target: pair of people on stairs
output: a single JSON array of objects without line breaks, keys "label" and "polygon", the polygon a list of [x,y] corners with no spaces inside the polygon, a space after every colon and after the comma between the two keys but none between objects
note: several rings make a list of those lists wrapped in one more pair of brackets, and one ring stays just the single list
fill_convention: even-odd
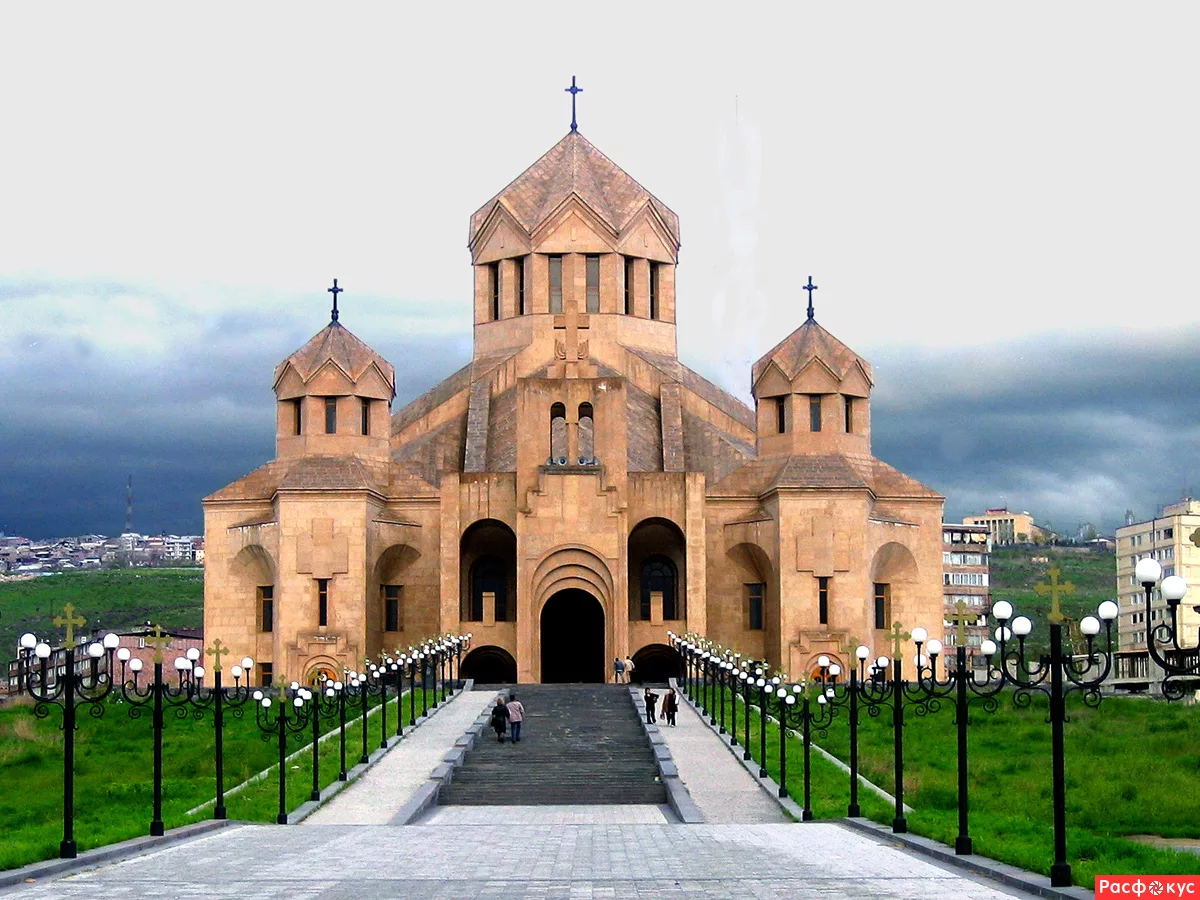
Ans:
[{"label": "pair of people on stairs", "polygon": [[512,742],[519,742],[524,715],[524,706],[517,698],[516,694],[512,693],[507,703],[503,696],[498,697],[491,714],[491,724],[497,735],[498,742],[503,742],[506,728],[511,725]]}]

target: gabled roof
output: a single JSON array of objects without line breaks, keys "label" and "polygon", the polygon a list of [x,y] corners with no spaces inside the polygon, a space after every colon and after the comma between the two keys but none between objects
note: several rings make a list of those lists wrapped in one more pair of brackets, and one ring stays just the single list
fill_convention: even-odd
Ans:
[{"label": "gabled roof", "polygon": [[870,365],[816,322],[810,318],[754,364],[752,371],[752,385],[756,385],[770,364],[774,362],[789,380],[794,379],[811,360],[818,359],[840,379],[844,379],[856,365],[860,366],[868,382],[873,384]]},{"label": "gabled roof", "polygon": [[648,205],[660,219],[678,248],[679,240],[679,224],[677,215],[651,194],[579,133],[570,132],[498,194],[476,211],[471,218],[469,244],[473,245],[497,204],[501,205],[530,234],[555,211],[573,193],[615,232],[620,233],[640,210]]},{"label": "gabled roof", "polygon": [[817,490],[869,490],[876,499],[943,499],[940,494],[877,459],[846,456],[839,454],[817,455],[799,454],[785,457],[766,457],[750,460],[710,487],[708,493],[713,496],[762,496],[778,488],[799,488]]},{"label": "gabled roof", "polygon": [[[230,500],[271,500],[279,490],[308,490],[323,491],[336,490],[371,491],[387,497],[436,494],[436,489],[410,467],[397,462],[371,461],[352,456],[301,456],[273,460],[205,498],[204,502]],[[250,519],[238,525],[263,524],[256,519]]]},{"label": "gabled roof", "polygon": [[332,362],[342,370],[351,381],[357,381],[367,369],[374,365],[391,388],[394,397],[395,374],[393,366],[337,321],[333,321],[276,367],[274,375],[274,384],[278,385],[279,381],[289,366],[293,368],[303,381],[307,382],[328,363]]}]

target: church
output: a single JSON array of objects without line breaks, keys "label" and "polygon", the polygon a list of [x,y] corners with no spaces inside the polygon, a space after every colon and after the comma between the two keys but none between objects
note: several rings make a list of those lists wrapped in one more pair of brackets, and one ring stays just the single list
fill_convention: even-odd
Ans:
[{"label": "church", "polygon": [[205,499],[205,634],[256,660],[261,681],[303,679],[360,667],[364,659],[446,632],[473,633],[461,672],[482,682],[600,682],[612,677],[612,659],[631,655],[641,677],[662,678],[679,670],[667,633],[696,632],[800,679],[826,654],[848,667],[860,642],[879,655],[914,654],[904,633],[919,625],[942,636],[941,495],[871,455],[871,365],[816,322],[810,293],[808,319],[752,365],[753,409],[691,370],[677,354],[676,323],[689,309],[675,291],[681,227],[675,213],[587,140],[573,124],[566,136],[470,217],[468,246],[474,273],[474,349],[470,363],[396,412],[394,367],[339,321],[335,280],[332,321],[274,369],[276,458]]}]

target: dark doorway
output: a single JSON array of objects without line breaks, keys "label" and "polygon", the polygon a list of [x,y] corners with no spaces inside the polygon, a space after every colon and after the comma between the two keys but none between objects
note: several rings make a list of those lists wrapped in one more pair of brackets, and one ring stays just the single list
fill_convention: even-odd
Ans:
[{"label": "dark doorway", "polygon": [[635,682],[640,683],[666,684],[671,676],[681,680],[683,676],[682,659],[676,650],[666,645],[652,644],[644,647],[632,656],[635,665],[634,674]]},{"label": "dark doorway", "polygon": [[570,589],[555,593],[543,608],[541,620],[542,683],[603,683],[605,679],[605,621],[602,605],[590,594],[582,590]]},{"label": "dark doorway", "polygon": [[473,678],[477,684],[515,684],[517,680],[517,668],[515,659],[503,648],[496,646],[484,646],[471,651],[461,662],[460,678]]}]

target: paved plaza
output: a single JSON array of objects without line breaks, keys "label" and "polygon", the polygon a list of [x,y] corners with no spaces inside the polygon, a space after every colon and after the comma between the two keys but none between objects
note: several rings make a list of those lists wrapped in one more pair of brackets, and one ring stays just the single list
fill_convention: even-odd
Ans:
[{"label": "paved plaza", "polygon": [[129,859],[2,891],[19,898],[236,898],[240,900],[311,898],[447,900],[462,898],[568,900],[647,898],[897,898],[962,897],[980,900],[1028,896],[923,857],[895,841],[860,833],[836,822],[793,824],[692,708],[681,703],[677,728],[662,728],[682,781],[704,817],[704,824],[681,824],[666,805],[437,807],[409,826],[385,824],[405,805],[445,754],[495,695],[494,691],[463,692],[400,742],[367,773],[297,827],[251,824],[235,825]]}]

